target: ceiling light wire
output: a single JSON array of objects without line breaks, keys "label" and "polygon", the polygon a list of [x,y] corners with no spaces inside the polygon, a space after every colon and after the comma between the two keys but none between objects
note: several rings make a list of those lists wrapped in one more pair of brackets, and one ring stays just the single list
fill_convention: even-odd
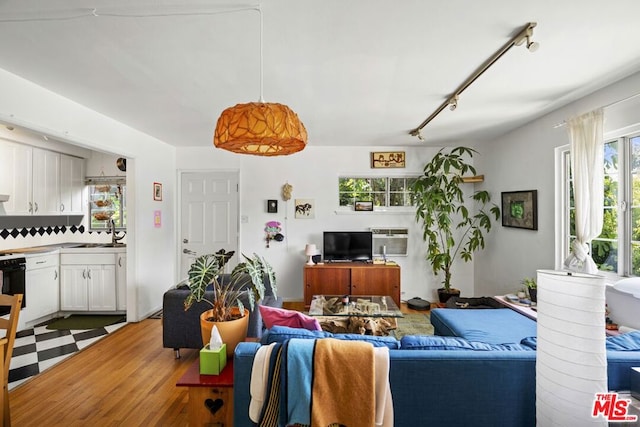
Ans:
[{"label": "ceiling light wire", "polygon": [[521,45],[526,39],[528,49],[532,52],[536,50],[540,44],[529,41],[533,34],[533,29],[538,24],[535,22],[529,22],[514,36],[497,51],[479,67],[454,91],[452,95],[448,96],[442,104],[417,127],[408,132],[410,135],[418,137],[422,142],[425,138],[421,138],[420,131],[428,124],[449,105],[453,111],[457,106],[458,97],[488,69],[515,45]]}]

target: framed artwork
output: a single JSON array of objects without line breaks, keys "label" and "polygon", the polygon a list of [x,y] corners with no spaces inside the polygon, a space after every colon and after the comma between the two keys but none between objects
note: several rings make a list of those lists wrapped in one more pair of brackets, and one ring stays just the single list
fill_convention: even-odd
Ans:
[{"label": "framed artwork", "polygon": [[534,230],[538,230],[537,217],[537,190],[529,190],[526,191],[502,192],[502,226]]},{"label": "framed artwork", "polygon": [[373,202],[371,201],[356,201],[354,205],[354,210],[357,211],[373,211]]},{"label": "framed artwork", "polygon": [[371,152],[371,168],[405,168],[405,151],[397,151],[395,152]]},{"label": "framed artwork", "polygon": [[315,218],[315,203],[313,199],[295,199],[295,218],[300,219],[310,219]]},{"label": "framed artwork", "polygon": [[278,201],[276,200],[267,200],[267,212],[270,213],[277,213],[278,211]]},{"label": "framed artwork", "polygon": [[162,201],[162,184],[160,183],[154,182],[153,187],[153,199],[157,201]]}]

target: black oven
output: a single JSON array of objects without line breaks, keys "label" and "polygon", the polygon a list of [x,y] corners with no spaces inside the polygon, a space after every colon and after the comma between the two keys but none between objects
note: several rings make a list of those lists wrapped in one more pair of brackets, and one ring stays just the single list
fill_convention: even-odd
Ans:
[{"label": "black oven", "polygon": [[[23,294],[22,308],[26,307],[25,284],[26,259],[23,257],[6,259],[0,258],[0,277],[1,293],[10,295],[19,294]],[[0,315],[7,315],[10,311],[9,306],[0,306]]]}]

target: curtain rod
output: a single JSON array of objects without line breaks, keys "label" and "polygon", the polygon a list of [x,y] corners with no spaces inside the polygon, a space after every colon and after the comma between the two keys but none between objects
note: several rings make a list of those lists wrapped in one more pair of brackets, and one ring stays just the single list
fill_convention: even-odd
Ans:
[{"label": "curtain rod", "polygon": [[[610,103],[598,108],[606,109],[617,105],[631,100],[635,98],[640,96],[640,93],[637,93],[627,97]],[[554,125],[553,126],[554,129],[559,128],[566,126],[567,122],[567,120],[562,120],[564,121],[558,123]]]}]

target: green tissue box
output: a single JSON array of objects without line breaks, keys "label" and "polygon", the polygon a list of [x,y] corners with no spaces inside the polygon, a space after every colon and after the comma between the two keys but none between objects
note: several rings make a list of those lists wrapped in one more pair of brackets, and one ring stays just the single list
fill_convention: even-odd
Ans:
[{"label": "green tissue box", "polygon": [[219,350],[210,350],[208,343],[204,348],[200,350],[200,375],[218,375],[226,365],[227,359],[226,348],[226,344],[223,344]]}]

